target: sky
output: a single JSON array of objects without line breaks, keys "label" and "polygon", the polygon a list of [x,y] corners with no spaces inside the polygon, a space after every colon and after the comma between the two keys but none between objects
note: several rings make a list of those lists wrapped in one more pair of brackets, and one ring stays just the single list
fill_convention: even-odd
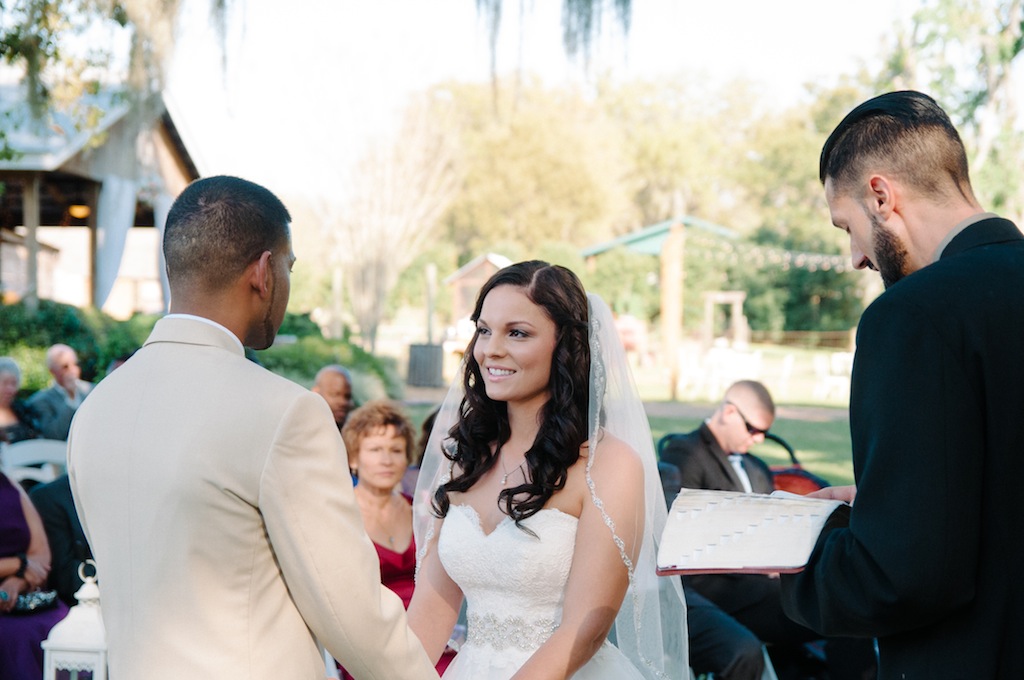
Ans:
[{"label": "sky", "polygon": [[[490,72],[490,50],[485,27],[476,12],[475,0],[289,0],[236,0],[228,20],[228,36],[222,44],[210,24],[206,0],[187,0],[168,82],[168,100],[203,174],[233,173],[259,181],[280,192],[331,191],[338,181],[337,168],[355,156],[368,138],[381,134],[408,93],[445,79],[487,82]],[[559,0],[505,0],[506,12],[497,55],[499,73],[516,69],[538,74],[551,84],[582,81],[597,71],[622,79],[690,74],[715,87],[741,76],[756,84],[767,107],[786,107],[800,102],[807,81],[834,82],[840,74],[853,74],[862,64],[875,65],[896,24],[917,6],[907,0],[701,0],[634,0],[631,29],[624,38],[613,15],[605,16],[605,33],[595,46],[589,73],[579,62],[568,62],[562,49]],[[519,2],[526,3],[519,30]]]}]

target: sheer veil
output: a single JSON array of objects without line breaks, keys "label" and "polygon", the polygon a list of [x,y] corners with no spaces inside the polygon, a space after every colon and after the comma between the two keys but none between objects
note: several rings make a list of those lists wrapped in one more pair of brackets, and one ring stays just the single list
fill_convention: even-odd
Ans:
[{"label": "sheer veil", "polygon": [[[598,296],[589,293],[589,336],[591,351],[589,420],[588,425],[590,455],[587,462],[587,478],[593,504],[601,510],[609,529],[609,539],[616,543],[629,574],[630,585],[613,628],[613,637],[617,645],[649,680],[688,677],[688,663],[685,606],[679,578],[659,577],[655,573],[657,548],[667,515],[650,428],[609,309]],[[627,554],[610,517],[604,514],[600,488],[596,487],[590,473],[593,466],[601,464],[600,430],[606,430],[631,446],[643,461],[645,476],[645,520],[643,541],[635,565]],[[418,547],[417,563],[435,546],[438,521],[432,514],[431,501],[438,486],[450,478],[450,462],[442,455],[448,432],[458,417],[463,394],[461,369],[437,415],[422,463],[413,502],[415,542]]]}]

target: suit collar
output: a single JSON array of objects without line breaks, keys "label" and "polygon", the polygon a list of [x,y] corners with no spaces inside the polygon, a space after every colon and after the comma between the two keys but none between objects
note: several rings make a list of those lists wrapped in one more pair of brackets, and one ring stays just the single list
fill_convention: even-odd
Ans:
[{"label": "suit collar", "polygon": [[742,490],[743,488],[741,480],[729,460],[729,452],[724,451],[705,421],[699,427],[699,435],[704,444],[711,453],[716,465],[720,468],[721,472],[729,478],[735,486],[736,489]]},{"label": "suit collar", "polygon": [[193,318],[183,315],[172,315],[159,320],[155,326],[145,345],[164,342],[218,347],[239,356],[244,356],[244,350],[238,338],[222,327],[209,323],[205,319]]},{"label": "suit collar", "polygon": [[1000,217],[992,217],[969,225],[953,238],[942,252],[940,259],[950,257],[975,247],[1017,240],[1024,240],[1024,236],[1013,222]]},{"label": "suit collar", "polygon": [[706,422],[702,422],[699,429],[699,436],[709,450],[713,453],[717,459],[727,460],[727,454],[721,446]]}]

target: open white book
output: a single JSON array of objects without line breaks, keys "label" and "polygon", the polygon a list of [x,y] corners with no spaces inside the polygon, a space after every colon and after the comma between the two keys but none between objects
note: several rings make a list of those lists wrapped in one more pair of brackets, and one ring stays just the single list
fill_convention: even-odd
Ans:
[{"label": "open white book", "polygon": [[776,492],[770,495],[691,489],[682,489],[670,508],[659,549],[657,571],[659,575],[731,572],[766,573],[799,571],[807,562],[824,524],[835,509],[844,503],[840,501],[810,498],[785,492]]}]

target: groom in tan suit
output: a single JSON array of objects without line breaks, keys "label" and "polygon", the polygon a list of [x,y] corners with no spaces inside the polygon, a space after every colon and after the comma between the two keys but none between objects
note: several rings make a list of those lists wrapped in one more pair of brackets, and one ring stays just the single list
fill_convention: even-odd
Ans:
[{"label": "groom in tan suit", "polygon": [[401,600],[381,585],[377,555],[363,529],[340,436],[326,402],[319,396],[248,361],[242,345],[262,350],[272,344],[289,299],[292,255],[288,211],[269,190],[234,177],[213,177],[194,182],[177,198],[168,215],[163,245],[171,294],[170,311],[131,360],[99,384],[76,414],[69,441],[69,474],[78,512],[97,561],[112,680],[168,679],[323,680],[325,668],[315,638],[359,680],[436,679],[436,672],[407,624]]}]

